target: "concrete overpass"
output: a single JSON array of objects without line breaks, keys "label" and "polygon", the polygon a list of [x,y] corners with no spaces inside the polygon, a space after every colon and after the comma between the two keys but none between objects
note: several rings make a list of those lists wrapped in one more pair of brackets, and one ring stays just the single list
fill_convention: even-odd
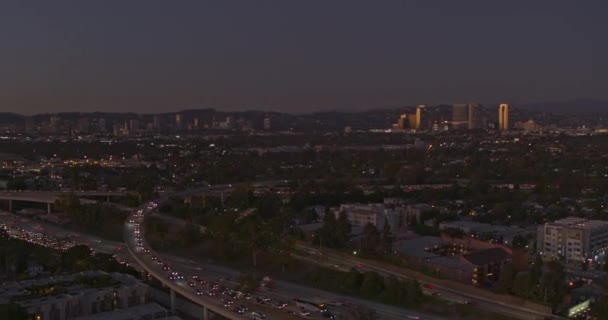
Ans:
[{"label": "concrete overpass", "polygon": [[[160,266],[150,259],[151,255],[161,256],[150,247],[143,236],[145,234],[144,227],[144,221],[145,217],[154,213],[165,202],[169,200],[168,195],[161,198],[147,203],[134,210],[125,223],[123,231],[124,240],[128,251],[137,263],[152,276],[160,281],[162,284],[170,289],[171,310],[175,312],[175,294],[176,292],[187,299],[203,307],[202,320],[209,320],[209,311],[228,319],[235,320],[251,319],[252,317],[246,314],[238,314],[234,312],[229,308],[224,307],[222,303],[216,299],[206,296],[197,296],[187,283],[188,275],[184,274],[185,280],[172,280],[168,278],[168,272],[163,270]],[[216,185],[183,191],[173,194],[174,196],[185,197],[194,194],[199,194],[214,191],[231,189],[233,185]],[[134,231],[135,223],[139,223],[140,237],[143,243],[143,247],[149,250],[148,254],[137,245],[137,240]],[[279,317],[273,317],[272,313],[270,318],[281,319],[300,319],[286,313],[281,313]],[[260,307],[242,299],[239,303],[248,306],[250,311]],[[150,206],[151,203],[157,203],[155,207]],[[142,216],[136,213],[141,209]],[[271,313],[275,311],[270,310]]]},{"label": "concrete overpass", "polygon": [[[152,276],[160,281],[162,284],[170,289],[170,295],[171,311],[175,313],[175,294],[176,292],[183,296],[189,300],[198,304],[203,307],[203,313],[200,319],[205,320],[209,320],[209,310],[228,319],[238,320],[245,319],[246,316],[233,313],[229,309],[219,305],[217,301],[210,297],[202,296],[198,296],[183,282],[167,279],[167,271],[164,271],[152,261],[148,259],[149,255],[153,255],[160,256],[152,250],[143,237],[145,233],[143,229],[145,216],[155,212],[156,208],[150,207],[148,202],[135,210],[125,223],[123,235],[126,246],[129,252],[136,262],[147,272]],[[134,224],[128,221],[131,220],[135,221],[135,223],[139,223],[143,242],[145,247],[149,248],[150,252],[147,257],[142,250],[136,244],[137,240],[134,234]],[[205,192],[206,188],[196,189],[196,190],[180,192],[175,196],[185,196],[192,193],[196,193]],[[159,206],[168,200],[168,196],[155,201]],[[136,216],[139,209],[143,216]]]},{"label": "concrete overpass", "polygon": [[[9,202],[9,212],[12,212],[13,201],[31,202],[38,203],[47,203],[47,213],[51,213],[51,205],[55,203],[62,195],[73,194],[80,197],[87,196],[93,196],[106,197],[106,202],[112,196],[126,196],[127,192],[117,192],[95,191],[77,191],[73,192],[51,191],[5,191],[0,193],[0,200],[5,200]],[[80,199],[81,203],[97,203],[97,201],[88,199]]]}]

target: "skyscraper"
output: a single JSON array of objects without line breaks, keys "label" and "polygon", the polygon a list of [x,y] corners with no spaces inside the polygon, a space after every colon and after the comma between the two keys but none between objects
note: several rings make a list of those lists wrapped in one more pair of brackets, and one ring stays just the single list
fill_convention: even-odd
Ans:
[{"label": "skyscraper", "polygon": [[423,129],[422,121],[424,120],[424,116],[425,110],[424,110],[426,106],[424,105],[418,105],[418,106],[416,110],[416,124],[415,129],[418,130]]},{"label": "skyscraper", "polygon": [[183,128],[182,115],[178,113],[176,114],[175,115],[175,129],[180,130]]},{"label": "skyscraper", "polygon": [[408,121],[407,114],[403,114],[398,118],[397,123],[397,129],[402,130],[403,130],[407,127]]},{"label": "skyscraper", "polygon": [[265,117],[263,121],[263,124],[264,130],[270,130],[271,128],[271,119],[269,117]]},{"label": "skyscraper", "polygon": [[452,107],[452,119],[451,123],[453,128],[456,129],[468,129],[468,105],[464,104],[454,104]]},{"label": "skyscraper", "polygon": [[504,131],[508,130],[509,128],[509,105],[505,103],[499,105],[499,130]]},{"label": "skyscraper", "polygon": [[468,109],[466,104],[454,104],[452,107],[452,122],[459,122],[457,123],[469,121],[468,120]]},{"label": "skyscraper", "polygon": [[468,129],[471,130],[475,129],[479,129],[483,126],[481,124],[482,122],[481,112],[481,108],[479,104],[469,104],[468,107]]}]

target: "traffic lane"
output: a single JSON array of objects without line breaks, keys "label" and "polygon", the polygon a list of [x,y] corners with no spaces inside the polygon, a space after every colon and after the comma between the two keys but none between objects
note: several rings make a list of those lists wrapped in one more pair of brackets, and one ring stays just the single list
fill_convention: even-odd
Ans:
[{"label": "traffic lane", "polygon": [[[156,252],[150,249],[149,253],[145,253],[139,250],[136,244],[136,237],[133,231],[133,224],[125,223],[125,231],[127,244],[131,253],[142,266],[152,274],[155,278],[169,286],[181,291],[180,294],[187,296],[193,301],[198,301],[204,304],[215,300],[204,299],[195,295],[194,291],[196,290],[187,285],[186,279],[191,279],[193,274],[184,271],[180,264],[171,266],[171,271],[162,270],[159,264],[149,258],[153,255],[160,256]],[[274,310],[258,305],[254,305],[245,301],[241,301],[241,304],[245,305],[251,310],[260,310],[272,317],[277,316],[281,319],[293,319],[292,316],[286,313],[279,313]],[[174,280],[168,279],[168,273],[176,271],[184,276],[184,280]],[[140,234],[145,234],[143,227],[143,219],[135,221],[139,221]],[[220,309],[226,306],[220,301],[215,301]],[[145,242],[145,238],[141,237],[143,243],[145,248],[151,248]],[[232,318],[240,316],[233,315]],[[176,287],[178,285],[181,287]]]},{"label": "traffic lane", "polygon": [[[96,251],[112,254],[116,254],[117,259],[137,267],[137,265],[130,255],[127,250],[116,250],[119,248],[124,248],[124,243],[117,242],[103,239],[97,237],[68,230],[43,222],[36,221],[9,213],[3,213],[2,216],[7,218],[18,227],[35,232],[42,232],[46,234],[58,236],[65,236],[74,239],[77,243],[91,246]],[[166,255],[161,256],[174,265],[183,265],[188,266],[193,273],[199,272],[211,273],[210,281],[213,277],[222,278],[231,278],[236,279],[241,273],[224,267],[205,264],[205,268],[201,267],[202,263],[185,258]],[[302,286],[296,291],[283,293],[280,291],[273,292],[278,298],[289,302],[294,296],[302,296]],[[348,299],[348,297],[342,296],[333,296],[329,299]],[[38,226],[44,226],[44,230],[39,230]],[[320,292],[310,293],[320,296]],[[135,237],[130,237],[133,242]],[[412,312],[405,312],[408,314]]]},{"label": "traffic lane", "polygon": [[[472,294],[447,288],[436,284],[432,284],[439,290],[444,293],[449,293],[464,299],[475,302],[478,305],[485,310],[497,313],[504,313],[507,315],[516,316],[520,319],[537,319],[548,315],[546,315],[535,310],[526,308],[522,306],[514,306],[495,301],[489,300],[485,297]],[[368,264],[362,264],[356,259],[345,259],[345,257],[339,256],[333,256],[330,254],[324,254],[323,257],[335,263],[348,263],[362,271],[374,271],[383,274],[393,275],[400,278],[412,279],[411,277],[391,270]],[[314,259],[310,259],[311,263],[315,261]]]},{"label": "traffic lane", "polygon": [[[363,305],[376,310],[383,319],[403,319],[408,316],[413,315],[419,316],[423,319],[438,320],[444,320],[445,318],[421,313],[414,311],[373,302],[342,295],[336,294],[321,290],[280,281],[274,281],[275,285],[272,291],[261,293],[267,295],[275,295],[280,299],[290,301],[295,297],[315,297],[320,298],[329,304],[340,301],[349,301],[354,305]],[[193,272],[200,271],[208,272],[212,277],[238,279],[240,273],[231,269],[219,266],[211,265],[185,258],[162,255],[175,263],[179,263]]]}]

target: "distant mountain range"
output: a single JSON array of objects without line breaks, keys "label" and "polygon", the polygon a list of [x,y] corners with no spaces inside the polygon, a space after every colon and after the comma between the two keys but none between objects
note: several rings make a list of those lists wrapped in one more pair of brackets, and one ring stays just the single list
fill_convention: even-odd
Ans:
[{"label": "distant mountain range", "polygon": [[[512,104],[513,107],[524,109],[531,111],[556,113],[581,114],[608,114],[608,101],[591,99],[574,99],[576,100],[523,103],[518,103]],[[342,116],[350,114],[366,114],[373,115],[374,112],[386,113],[400,112],[408,107],[386,107],[382,108],[372,108],[361,111],[338,110],[320,111],[308,113],[293,114],[293,116],[327,115],[332,114]],[[194,109],[160,113],[162,115],[168,115],[178,113],[186,115],[193,114],[211,114],[215,113],[226,114],[238,114],[247,116],[263,114],[272,114],[277,115],[290,113],[276,112],[270,112],[254,110],[240,111],[228,111],[216,110],[208,108],[203,108],[199,109]],[[133,112],[118,113],[114,112],[60,112],[58,113],[49,113],[32,115],[34,117],[47,116],[51,114],[57,114],[62,117],[73,118],[81,115],[96,116],[120,116],[137,115]],[[16,113],[6,112],[0,112],[0,118],[4,122],[19,121],[23,120],[26,116]],[[498,106],[498,102],[491,104],[482,104],[488,107],[494,105]]]},{"label": "distant mountain range", "polygon": [[567,114],[578,114],[582,115],[597,114],[608,114],[608,101],[588,99],[576,99],[576,100],[553,102],[540,102],[523,104],[516,106],[523,109],[527,109],[531,111]]},{"label": "distant mountain range", "polygon": [[[213,121],[223,121],[228,117],[242,124],[246,122],[256,129],[262,128],[265,118],[271,118],[273,130],[293,130],[312,131],[332,129],[337,131],[349,125],[354,129],[383,128],[389,128],[403,112],[414,112],[415,106],[395,107],[370,109],[365,111],[327,111],[296,114],[250,110],[246,111],[225,111],[210,109],[194,109],[163,113],[158,115],[170,123],[175,120],[175,114],[179,113],[185,123],[191,123],[196,118],[202,124],[210,125]],[[605,121],[608,117],[608,101],[588,99],[577,99],[568,101],[523,103],[512,103],[512,111],[513,123],[530,119],[543,120],[547,123],[560,123],[554,116],[560,119],[589,120]],[[144,123],[151,123],[156,116],[152,114],[146,114],[106,112],[66,112],[53,114],[37,114],[30,117],[38,124],[47,123],[52,115],[56,116],[75,125],[81,117],[91,119],[104,118],[109,129],[114,124],[124,124],[130,119],[138,119]],[[0,124],[21,126],[25,124],[27,116],[14,113],[0,112]],[[496,113],[494,109],[498,107],[497,103],[484,104],[486,118],[492,121],[496,121]],[[439,105],[439,107],[450,109],[450,105]],[[572,115],[581,117],[569,117]]]}]

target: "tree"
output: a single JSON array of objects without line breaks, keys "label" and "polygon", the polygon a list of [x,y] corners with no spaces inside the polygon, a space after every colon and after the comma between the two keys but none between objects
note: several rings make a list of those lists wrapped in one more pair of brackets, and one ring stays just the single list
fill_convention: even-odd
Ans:
[{"label": "tree", "polygon": [[377,297],[384,289],[384,283],[383,279],[380,275],[375,272],[365,272],[364,276],[360,291],[364,296],[369,297]]},{"label": "tree", "polygon": [[69,270],[73,272],[78,271],[82,271],[87,270],[91,268],[90,259],[92,253],[89,247],[83,245],[79,245],[71,248],[62,253],[61,259],[64,270]]},{"label": "tree", "polygon": [[227,201],[228,207],[240,209],[246,209],[251,207],[254,197],[252,188],[250,184],[239,184],[234,190],[231,194]]},{"label": "tree", "polygon": [[515,237],[514,235],[512,246],[515,248],[522,248],[520,249],[526,248],[529,242],[529,238],[525,236],[521,235],[516,235]]},{"label": "tree", "polygon": [[507,293],[511,292],[511,291],[516,274],[515,266],[511,263],[508,263],[502,268],[498,282],[498,290],[502,293]]},{"label": "tree", "polygon": [[526,272],[519,272],[515,277],[514,282],[513,280],[512,292],[513,292],[518,296],[522,297],[523,298],[528,298],[529,296],[530,284],[530,274]]},{"label": "tree", "polygon": [[420,283],[416,280],[410,280],[402,282],[405,288],[406,294],[406,302],[407,306],[418,306],[422,303],[424,299],[424,295],[422,291]]},{"label": "tree", "polygon": [[383,229],[381,236],[381,240],[382,248],[384,253],[391,253],[393,249],[393,244],[394,238],[392,235],[389,224],[388,219],[385,218]]},{"label": "tree", "polygon": [[353,267],[346,276],[346,278],[343,284],[347,292],[355,292],[359,290],[362,284],[363,280],[363,274]]},{"label": "tree", "polygon": [[384,303],[391,304],[396,304],[401,302],[405,300],[405,296],[406,292],[402,288],[399,281],[396,277],[391,275],[384,279],[384,289],[380,298]]},{"label": "tree", "polygon": [[254,292],[258,285],[258,280],[254,272],[242,272],[239,277],[239,283],[241,290],[245,291],[246,292]]},{"label": "tree", "polygon": [[551,303],[553,305],[560,303],[565,293],[565,273],[563,265],[558,261],[552,261],[541,277],[541,287],[544,291],[544,301]]},{"label": "tree", "polygon": [[336,242],[338,245],[338,247],[344,248],[350,240],[351,232],[351,224],[346,213],[344,212],[340,212],[338,219],[336,222],[336,228],[335,232],[336,236]]},{"label": "tree", "polygon": [[542,259],[540,255],[537,255],[530,271],[530,282],[532,286],[535,286],[539,284],[541,276],[542,276],[543,263]]},{"label": "tree", "polygon": [[242,224],[242,234],[244,238],[245,243],[247,243],[250,250],[252,259],[253,267],[257,267],[257,257],[259,253],[268,248],[272,241],[270,235],[268,231],[256,217],[247,217]]},{"label": "tree", "polygon": [[325,247],[334,248],[339,247],[339,244],[335,237],[337,228],[337,222],[333,213],[327,212],[323,218],[323,224],[318,233],[318,239],[320,247]]},{"label": "tree", "polygon": [[279,214],[282,206],[282,202],[280,198],[277,194],[273,193],[266,193],[259,198],[257,206],[257,213],[262,219],[267,220]]},{"label": "tree", "polygon": [[362,238],[361,237],[360,241],[361,254],[365,255],[374,256],[378,254],[378,250],[381,246],[381,239],[380,234],[375,226],[369,223],[364,226]]},{"label": "tree", "polygon": [[374,309],[372,309],[365,307],[359,304],[353,312],[353,317],[349,317],[343,319],[364,320],[376,320],[380,319],[378,315]]},{"label": "tree", "polygon": [[23,320],[24,320],[28,319],[28,315],[26,310],[17,304],[13,303],[9,303],[5,304],[0,304],[0,319]]}]

